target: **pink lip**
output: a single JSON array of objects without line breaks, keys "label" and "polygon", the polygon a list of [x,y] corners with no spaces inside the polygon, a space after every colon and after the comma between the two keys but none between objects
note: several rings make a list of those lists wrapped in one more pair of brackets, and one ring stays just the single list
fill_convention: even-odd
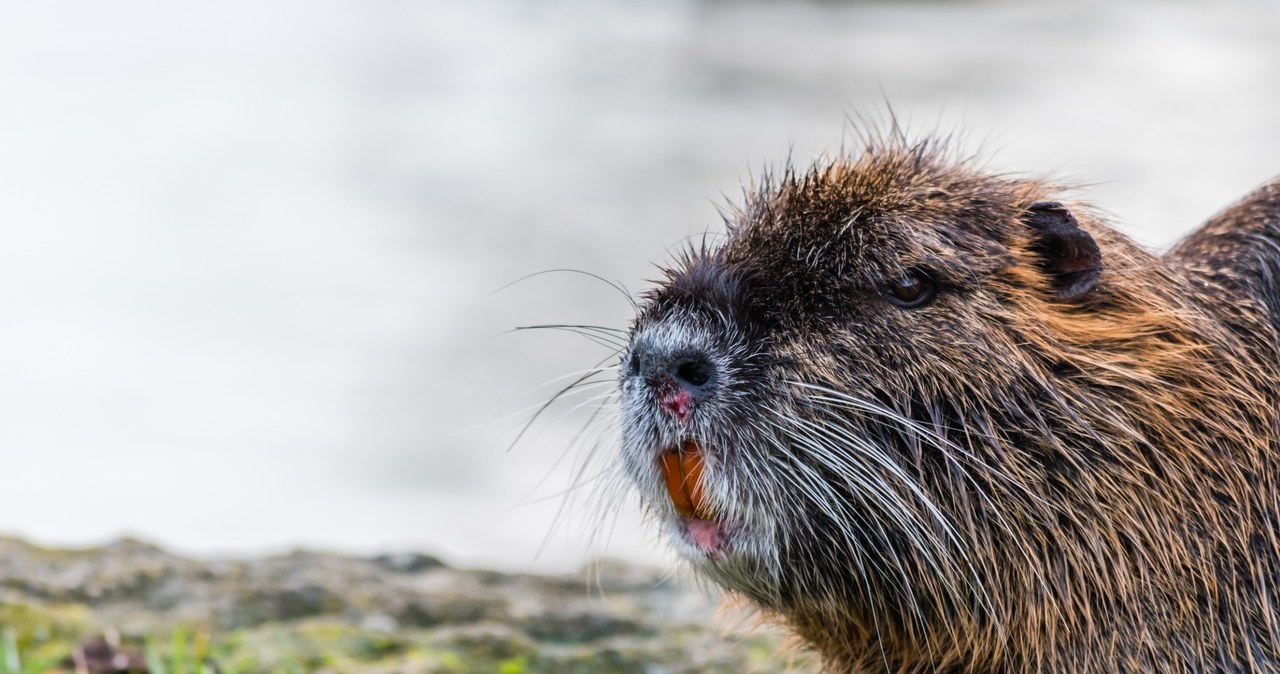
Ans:
[{"label": "pink lip", "polygon": [[728,548],[728,539],[724,524],[719,521],[688,517],[680,519],[686,539],[703,553],[711,557],[716,557],[725,553]]}]

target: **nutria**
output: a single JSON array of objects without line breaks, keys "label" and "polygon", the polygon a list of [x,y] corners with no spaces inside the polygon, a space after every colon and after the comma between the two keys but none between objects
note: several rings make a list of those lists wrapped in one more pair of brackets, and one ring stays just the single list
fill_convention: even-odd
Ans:
[{"label": "nutria", "polygon": [[692,246],[644,297],[620,363],[622,464],[647,510],[693,569],[783,621],[835,672],[1280,672],[1280,182],[1273,182],[1222,213],[1162,257],[1109,228],[1103,216],[1048,180],[994,175],[934,142],[872,141],[863,150],[763,179],[742,207],[728,212],[726,237]]}]

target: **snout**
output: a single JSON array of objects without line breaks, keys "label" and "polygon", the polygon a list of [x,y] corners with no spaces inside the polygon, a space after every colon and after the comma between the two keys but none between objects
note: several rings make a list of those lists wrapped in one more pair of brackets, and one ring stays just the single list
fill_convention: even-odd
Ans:
[{"label": "snout", "polygon": [[707,349],[688,345],[666,345],[652,339],[640,337],[633,341],[629,361],[630,374],[640,379],[652,391],[656,404],[661,411],[679,421],[686,421],[696,405],[714,396],[722,378],[719,369]]}]

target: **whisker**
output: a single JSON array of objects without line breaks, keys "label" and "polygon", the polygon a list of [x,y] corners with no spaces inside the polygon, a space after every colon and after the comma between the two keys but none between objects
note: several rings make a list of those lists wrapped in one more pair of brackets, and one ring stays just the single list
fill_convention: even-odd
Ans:
[{"label": "whisker", "polygon": [[[586,432],[592,428],[592,424],[599,416],[602,411],[611,406],[610,400],[614,395],[613,391],[607,392],[587,399],[575,405],[561,414],[547,426],[552,428],[557,423],[582,408],[595,403],[595,407],[581,429],[577,431],[567,444],[566,451],[560,453],[558,457],[546,471],[543,477],[526,491],[525,497],[532,495],[540,488],[563,463]],[[534,436],[529,440],[532,442],[541,436]]]},{"label": "whisker", "polygon": [[545,324],[542,325],[517,326],[508,332],[515,332],[535,330],[558,330],[576,334],[604,347],[612,349],[619,354],[626,346],[625,336],[620,336],[595,326],[572,325],[566,324]]},{"label": "whisker", "polygon": [[[838,405],[871,415],[870,420],[891,421],[917,439],[923,439],[945,456],[949,457],[957,455],[971,465],[1015,488],[1034,502],[1047,506],[1044,501],[1023,483],[982,461],[977,455],[939,434],[924,427],[917,422],[877,403],[852,396],[823,386],[799,382],[788,382],[801,387],[820,391],[838,397],[806,396],[805,400],[812,402],[825,402]],[[962,470],[957,474],[974,486],[973,492],[986,506],[998,527],[1003,531],[1018,553],[1028,562],[1027,567],[1033,569],[1037,582],[1050,598],[1051,607],[1057,612],[1057,606],[1048,590],[1049,584],[1033,561],[1034,555],[1019,529],[1009,522],[1000,508],[996,507],[981,484],[967,472]],[[966,565],[976,579],[977,573],[973,559],[966,557]],[[983,590],[984,602],[990,604],[992,596]],[[813,405],[814,410],[831,413],[821,405]],[[969,437],[969,428],[954,429]],[[997,620],[995,624],[996,629],[1003,632],[1003,625]],[[991,614],[994,619],[998,614],[992,610]]]},{"label": "whisker", "polygon": [[599,361],[588,371],[560,390],[539,406],[537,410],[516,436],[506,450],[508,453],[521,441],[532,426],[544,414],[546,410],[571,391],[591,378],[606,370],[600,367],[615,356],[611,355]]},{"label": "whisker", "polygon": [[481,297],[486,298],[498,293],[514,285],[539,276],[555,273],[568,273],[582,275],[602,282],[616,290],[626,298],[632,309],[638,312],[639,307],[632,295],[620,281],[612,281],[598,274],[582,270],[567,268],[554,268],[528,274],[505,284]]}]

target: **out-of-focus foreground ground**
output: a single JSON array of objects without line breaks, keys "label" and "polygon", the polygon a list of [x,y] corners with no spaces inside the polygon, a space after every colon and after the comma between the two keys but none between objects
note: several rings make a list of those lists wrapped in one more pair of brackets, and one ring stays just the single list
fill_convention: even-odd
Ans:
[{"label": "out-of-focus foreground ground", "polygon": [[802,654],[785,650],[778,631],[752,629],[753,619],[741,611],[725,611],[663,572],[614,563],[598,564],[574,574],[551,576],[460,570],[422,554],[381,555],[364,558],[302,551],[263,559],[207,562],[183,558],[143,543],[124,539],[99,548],[72,550],[43,549],[18,540],[0,538],[0,674],[251,674],[321,672],[328,674],[597,674],[727,674],[801,671],[807,664]]},{"label": "out-of-focus foreground ground", "polygon": [[[790,156],[800,165],[849,141],[847,115],[884,118],[887,98],[908,130],[962,131],[997,170],[1052,174],[1077,183],[1130,234],[1161,247],[1280,169],[1280,2],[760,2],[577,0],[234,0],[214,3],[72,2],[10,5],[0,17],[0,317],[0,530],[55,545],[97,543],[128,532],[190,554],[263,553],[305,544],[359,555],[418,548],[462,566],[565,572],[601,552],[637,562],[671,564],[625,502],[588,546],[597,511],[579,502],[552,531],[575,462],[565,456],[587,413],[561,407],[512,450],[507,448],[553,379],[607,358],[610,351],[568,334],[509,332],[515,326],[554,322],[626,326],[629,304],[605,284],[574,274],[525,275],[561,267],[583,270],[638,288],[685,238],[719,228],[715,204],[733,200],[749,175]],[[600,426],[600,453],[611,452],[607,426]]]}]

